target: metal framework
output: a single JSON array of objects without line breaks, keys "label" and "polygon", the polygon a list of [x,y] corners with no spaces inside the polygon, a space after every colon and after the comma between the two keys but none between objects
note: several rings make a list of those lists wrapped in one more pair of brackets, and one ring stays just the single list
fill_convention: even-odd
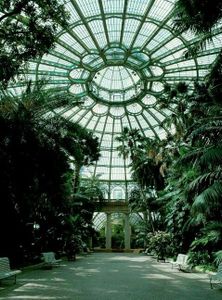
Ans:
[{"label": "metal framework", "polygon": [[[108,194],[111,196],[113,185],[121,185],[127,191],[131,179],[128,160],[124,160],[118,156],[116,149],[118,145],[114,138],[122,132],[123,127],[136,128],[140,129],[145,136],[163,138],[167,135],[167,129],[159,125],[165,118],[173,113],[173,107],[160,110],[155,100],[163,93],[164,84],[173,85],[180,81],[187,81],[192,89],[193,80],[203,81],[206,76],[220,49],[222,35],[220,27],[214,29],[215,36],[202,53],[197,58],[186,58],[184,53],[199,39],[190,32],[180,33],[173,29],[172,16],[175,0],[64,0],[67,9],[70,13],[70,26],[58,30],[56,46],[50,53],[35,61],[30,62],[29,67],[25,70],[26,76],[34,81],[44,77],[48,78],[48,88],[55,92],[72,94],[75,99],[83,100],[83,104],[56,111],[68,119],[79,123],[95,133],[100,138],[101,154],[101,159],[93,166],[82,170],[83,177],[94,175],[99,175],[108,188]],[[23,88],[23,84],[19,83],[8,88],[13,93],[20,93]]]}]

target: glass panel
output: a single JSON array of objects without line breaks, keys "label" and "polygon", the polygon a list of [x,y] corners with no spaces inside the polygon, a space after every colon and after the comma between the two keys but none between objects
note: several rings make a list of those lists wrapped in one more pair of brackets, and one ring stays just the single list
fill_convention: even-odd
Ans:
[{"label": "glass panel", "polygon": [[70,20],[73,22],[78,21],[80,18],[78,14],[74,8],[71,2],[69,2],[71,1],[67,2],[66,7],[67,10],[70,14]]},{"label": "glass panel", "polygon": [[141,112],[142,108],[139,104],[133,103],[135,104],[128,105],[127,108],[128,112],[136,114],[140,112]]},{"label": "glass panel", "polygon": [[98,104],[96,104],[93,108],[93,112],[97,114],[106,114],[108,110],[108,107],[104,105]]},{"label": "glass panel", "polygon": [[154,126],[158,124],[157,122],[149,112],[145,110],[143,114],[144,114],[145,118],[147,119],[151,126]]},{"label": "glass panel", "polygon": [[[109,38],[110,42],[117,42],[120,38],[121,28],[122,24],[122,20],[119,18],[109,18],[111,19],[107,19],[106,24],[107,24],[107,28],[109,33]],[[110,0],[109,2],[111,2]]]},{"label": "glass panel", "polygon": [[103,26],[103,22],[100,20],[94,20],[96,21],[91,21],[89,24],[90,27],[93,33],[96,38],[97,41],[100,46],[101,47],[105,47],[105,46],[107,43],[107,41]]},{"label": "glass panel", "polygon": [[104,0],[102,1],[103,3],[105,13],[112,13],[117,12],[121,13],[123,12],[124,4],[125,0],[114,0],[110,1]]},{"label": "glass panel", "polygon": [[134,38],[134,36],[138,26],[140,25],[140,22],[136,20],[130,19],[126,19],[125,24],[125,28],[123,38],[123,42],[125,46],[130,46],[131,43],[133,38]]},{"label": "glass panel", "polygon": [[168,1],[164,0],[157,0],[159,1],[155,1],[154,4],[151,9],[149,13],[149,17],[153,17],[154,19],[162,21],[170,12],[173,9],[174,5],[174,4]]},{"label": "glass panel", "polygon": [[128,3],[127,11],[128,13],[132,13],[140,15],[144,16],[142,15],[144,14],[147,7],[148,1],[144,0],[137,1],[133,0],[129,0]]},{"label": "glass panel", "polygon": [[[125,112],[124,108],[120,107],[111,107],[110,110],[110,114],[112,114],[112,116],[117,117],[118,117],[122,116]],[[115,127],[116,129],[116,124]]]},{"label": "glass panel", "polygon": [[85,17],[96,15],[100,14],[100,10],[98,2],[98,0],[89,0],[91,1],[85,0],[75,0],[80,8]]},{"label": "glass panel", "polygon": [[[188,82],[191,92],[193,88],[193,81],[198,76],[201,81],[207,75],[220,50],[222,33],[220,31],[221,24],[213,29],[215,35],[203,51],[199,53],[196,60],[187,58],[185,54],[191,45],[199,39],[190,32],[178,33],[173,32],[172,13],[175,2],[174,0],[160,0],[156,1],[140,0],[73,0],[64,2],[71,18],[69,28],[58,27],[55,46],[49,53],[35,60],[30,61],[23,74],[19,75],[15,82],[10,82],[8,92],[14,95],[20,95],[25,88],[23,84],[30,79],[34,82],[41,78],[48,78],[47,88],[57,93],[67,93],[80,101],[77,106],[75,100],[72,108],[65,107],[55,110],[55,112],[74,122],[78,122],[98,136],[102,155],[97,164],[81,170],[82,176],[92,176],[95,172],[100,175],[102,180],[107,181],[106,186],[113,189],[108,180],[131,180],[129,165],[130,161],[119,157],[116,149],[119,144],[114,138],[121,133],[124,127],[137,128],[146,136],[152,137],[156,135],[162,138],[166,137],[166,130],[158,126],[166,117],[171,115],[175,106],[171,105],[168,109],[160,109],[156,99],[163,93],[164,88],[163,83],[168,83],[174,85],[182,80]],[[115,198],[119,197],[117,188]],[[47,112],[48,117],[52,112]]]}]

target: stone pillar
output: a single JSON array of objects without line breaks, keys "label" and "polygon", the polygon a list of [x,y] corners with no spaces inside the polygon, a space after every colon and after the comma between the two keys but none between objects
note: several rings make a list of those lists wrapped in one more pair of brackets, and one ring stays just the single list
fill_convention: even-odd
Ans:
[{"label": "stone pillar", "polygon": [[125,214],[124,235],[124,242],[125,250],[129,250],[131,247],[131,229],[129,221],[129,214]]},{"label": "stone pillar", "polygon": [[106,225],[106,249],[110,249],[112,248],[111,241],[112,235],[111,220],[111,213],[106,213],[107,218]]}]

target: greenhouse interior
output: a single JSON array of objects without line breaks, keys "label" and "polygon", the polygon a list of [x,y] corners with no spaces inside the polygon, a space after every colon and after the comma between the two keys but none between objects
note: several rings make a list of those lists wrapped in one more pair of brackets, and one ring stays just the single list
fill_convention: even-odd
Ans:
[{"label": "greenhouse interior", "polygon": [[[11,269],[22,270],[13,289],[0,285],[0,299],[138,299],[188,299],[188,294],[166,294],[166,298],[159,295],[155,284],[161,287],[164,281],[147,275],[147,281],[152,283],[156,293],[153,297],[142,286],[140,292],[129,294],[117,289],[115,294],[110,286],[103,290],[104,296],[72,290],[68,297],[63,289],[60,296],[40,296],[21,294],[28,272],[44,265],[44,253],[53,253],[53,260],[61,262],[64,275],[67,267],[79,272],[82,262],[89,259],[88,264],[99,264],[103,258],[115,261],[120,257],[133,264],[134,258],[140,259],[141,268],[150,263],[165,267],[171,262],[168,272],[174,272],[173,263],[177,264],[178,256],[182,254],[186,256],[186,263],[178,263],[177,273],[183,276],[199,270],[200,274],[213,274],[210,283],[216,278],[218,286],[222,286],[222,77],[222,1],[195,0],[1,0],[0,5],[0,98],[0,186],[1,190],[0,213],[0,284],[6,273],[2,258],[8,258]],[[190,299],[219,299],[222,295],[220,289],[211,291],[208,281],[194,288],[195,294],[208,291],[204,298],[190,295]],[[87,276],[97,276],[96,272],[105,278],[108,267],[99,270]],[[47,277],[47,285],[50,279],[52,269],[42,274]],[[176,284],[171,289],[182,289],[182,283]],[[183,264],[188,268],[188,272],[180,272]],[[189,285],[193,282],[190,278],[190,283],[184,283],[190,294]],[[19,284],[22,289],[16,295],[16,288]],[[95,278],[89,289],[100,280]],[[75,282],[84,281],[82,275]]]}]

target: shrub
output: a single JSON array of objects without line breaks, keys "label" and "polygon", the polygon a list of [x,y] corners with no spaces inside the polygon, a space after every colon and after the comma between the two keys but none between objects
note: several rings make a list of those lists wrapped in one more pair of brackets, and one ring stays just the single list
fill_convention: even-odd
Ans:
[{"label": "shrub", "polygon": [[155,235],[150,236],[148,243],[148,248],[150,252],[154,252],[155,255],[157,255],[157,259],[164,260],[166,256],[170,256],[172,253],[172,235],[169,233],[161,231],[159,231],[154,234]]}]

